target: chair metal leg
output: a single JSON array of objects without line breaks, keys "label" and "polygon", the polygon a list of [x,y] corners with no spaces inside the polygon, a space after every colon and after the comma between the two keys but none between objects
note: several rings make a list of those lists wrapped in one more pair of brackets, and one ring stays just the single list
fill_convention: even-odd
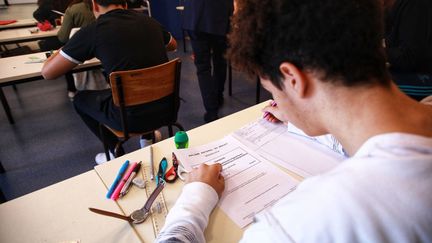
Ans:
[{"label": "chair metal leg", "polygon": [[256,92],[256,104],[258,104],[260,100],[260,94],[261,86],[259,77],[257,75]]},{"label": "chair metal leg", "polygon": [[7,201],[5,196],[2,190],[1,189],[0,187],[0,203],[3,203]]},{"label": "chair metal leg", "polygon": [[108,149],[108,145],[106,143],[103,130],[102,124],[99,124],[99,131],[103,145],[105,154],[106,156],[107,161],[111,160],[110,159],[109,151]]},{"label": "chair metal leg", "polygon": [[3,92],[3,90],[0,86],[0,98],[4,109],[7,116],[8,120],[10,124],[14,124],[14,120],[11,113],[9,105],[5,96]]},{"label": "chair metal leg", "polygon": [[0,173],[5,173],[6,172],[0,160]]},{"label": "chair metal leg", "polygon": [[[124,149],[123,151],[122,144],[126,141],[119,141],[119,143],[118,141],[114,150],[114,157],[116,158],[122,156],[124,153]],[[108,160],[108,161],[112,159],[111,158],[109,159]]]}]

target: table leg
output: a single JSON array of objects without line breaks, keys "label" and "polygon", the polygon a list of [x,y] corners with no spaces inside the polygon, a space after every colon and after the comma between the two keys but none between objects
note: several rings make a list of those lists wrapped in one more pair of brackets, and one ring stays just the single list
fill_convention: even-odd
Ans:
[{"label": "table leg", "polygon": [[0,160],[0,173],[4,173],[5,171],[5,170]]},{"label": "table leg", "polygon": [[14,124],[14,120],[11,113],[9,105],[3,92],[3,90],[0,86],[0,97],[3,107],[5,111],[10,124]]}]

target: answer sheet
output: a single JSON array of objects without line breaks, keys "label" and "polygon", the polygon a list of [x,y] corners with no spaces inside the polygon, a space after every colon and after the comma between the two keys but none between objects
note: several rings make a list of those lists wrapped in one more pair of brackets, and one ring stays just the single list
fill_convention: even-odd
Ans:
[{"label": "answer sheet", "polygon": [[307,138],[303,135],[294,134],[289,131],[287,125],[280,123],[270,123],[262,118],[239,129],[233,133],[233,136],[246,146],[268,161],[273,162],[303,177],[307,177],[321,174],[326,172],[337,166],[346,157],[335,152],[324,145]]},{"label": "answer sheet", "polygon": [[256,154],[248,149],[236,139],[230,135],[222,139],[208,144],[192,148],[176,150],[175,154],[183,167],[188,171],[197,166],[203,163],[210,164],[217,163],[221,163],[223,167],[222,174],[225,179],[225,189],[219,202],[221,209],[238,225],[242,228],[246,226],[252,222],[254,215],[272,205],[290,192],[294,190],[298,182],[290,176]]}]

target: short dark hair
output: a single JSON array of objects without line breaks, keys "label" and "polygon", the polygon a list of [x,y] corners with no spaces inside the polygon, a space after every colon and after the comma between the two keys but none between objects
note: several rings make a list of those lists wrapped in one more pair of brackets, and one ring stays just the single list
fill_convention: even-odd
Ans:
[{"label": "short dark hair", "polygon": [[322,74],[320,78],[325,81],[338,82],[347,86],[374,84],[390,85],[390,78],[385,63],[385,56],[382,44],[383,21],[380,1],[374,0],[237,0],[238,9],[232,20],[232,30],[229,34],[230,47],[227,55],[234,66],[250,75],[259,75],[271,80],[274,85],[281,89],[281,79],[282,75],[279,70],[280,63],[287,61],[292,63],[302,70],[312,70]]},{"label": "short dark hair", "polygon": [[126,5],[126,0],[95,0],[96,3],[100,5],[105,7],[109,5]]}]

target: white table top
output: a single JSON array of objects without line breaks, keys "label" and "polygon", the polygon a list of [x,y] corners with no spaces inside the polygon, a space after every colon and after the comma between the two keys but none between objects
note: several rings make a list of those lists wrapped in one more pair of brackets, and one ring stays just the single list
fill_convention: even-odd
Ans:
[{"label": "white table top", "polygon": [[11,29],[0,31],[0,44],[5,43],[15,43],[42,39],[44,38],[57,36],[57,32],[58,32],[60,28],[59,26],[49,31],[40,31],[40,30],[36,33],[31,33],[30,30],[34,30],[37,29],[36,27],[32,28],[25,28]]},{"label": "white table top", "polygon": [[114,243],[123,242],[141,242],[141,241],[128,222],[113,218],[106,217],[90,212],[87,207],[96,207],[119,213],[122,213],[114,201],[104,199],[105,188],[95,171],[90,171],[77,176],[0,205],[0,217],[2,222],[0,225],[0,242],[6,242],[10,243],[19,242],[79,242],[110,242]]},{"label": "white table top", "polygon": [[[189,138],[189,147],[196,146],[220,139],[228,134],[253,121],[262,115],[261,109],[269,102],[267,101],[262,103],[197,128],[187,131]],[[242,235],[243,231],[220,209],[216,208],[212,214],[207,228],[205,234],[207,242],[238,242]],[[97,172],[105,185],[108,188],[114,179],[118,170],[127,158],[130,162],[141,161],[148,172],[149,164],[149,148],[147,147],[113,160],[109,162],[95,167],[96,172]],[[116,201],[126,215],[137,209],[142,207],[147,198],[146,194],[144,190],[133,187],[127,195]],[[153,145],[154,166],[156,174],[159,161],[164,157],[169,159],[171,165],[171,153],[175,148],[173,138],[170,138]],[[167,184],[163,193],[168,209],[172,208],[182,190],[183,182],[179,179],[173,184]],[[151,220],[147,219],[144,223],[134,226],[137,232],[145,242],[153,242],[155,237]],[[143,169],[141,169],[141,178],[144,178]]]},{"label": "white table top", "polygon": [[31,27],[36,27],[37,23],[37,22],[35,19],[31,18],[27,19],[19,19],[15,22],[10,24],[4,25],[0,25],[0,30],[10,29],[14,28]]},{"label": "white table top", "polygon": [[[30,61],[39,60],[45,60],[46,58],[45,52],[40,52],[24,55],[16,56],[4,58],[0,58],[0,86],[5,83],[24,79],[28,78],[41,77],[41,71],[43,66],[43,62],[37,63],[25,63]],[[79,65],[74,69],[78,69],[77,70],[89,67],[98,66],[101,64],[99,60],[94,58],[89,60],[84,63]]]}]

